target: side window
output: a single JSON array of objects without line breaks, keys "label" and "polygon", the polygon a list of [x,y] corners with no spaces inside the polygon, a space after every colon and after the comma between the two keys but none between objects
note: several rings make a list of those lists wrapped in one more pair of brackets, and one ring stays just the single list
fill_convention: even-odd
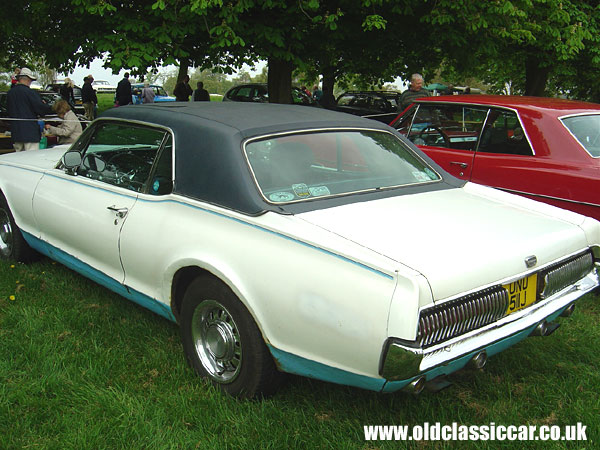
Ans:
[{"label": "side window", "polygon": [[487,114],[487,108],[478,108],[467,106],[451,104],[420,104],[407,136],[416,145],[432,146],[464,150],[475,151],[480,132]]},{"label": "side window", "polygon": [[478,149],[479,152],[492,153],[498,153],[518,155],[533,155],[533,152],[526,137],[518,117],[514,111],[492,109],[490,113],[484,129],[482,133],[481,140]]},{"label": "side window", "polygon": [[172,160],[173,148],[171,135],[169,134],[166,141],[159,154],[152,169],[150,180],[148,187],[148,193],[152,195],[162,195],[171,194],[173,187]]},{"label": "side window", "polygon": [[344,95],[339,98],[338,98],[337,102],[338,106],[352,106],[355,104],[356,100],[355,96],[350,94],[346,95]]},{"label": "side window", "polygon": [[239,101],[248,101],[251,97],[253,89],[250,87],[245,86],[240,88],[236,91],[237,92],[232,93],[232,98]]},{"label": "side window", "polygon": [[167,131],[144,126],[112,122],[97,125],[83,150],[83,161],[77,172],[80,175],[134,191],[141,192],[146,190],[149,176],[160,148],[167,135]]},{"label": "side window", "polygon": [[398,131],[406,137],[408,137],[409,132],[416,112],[418,107],[414,106],[406,113],[395,123],[393,125]]}]

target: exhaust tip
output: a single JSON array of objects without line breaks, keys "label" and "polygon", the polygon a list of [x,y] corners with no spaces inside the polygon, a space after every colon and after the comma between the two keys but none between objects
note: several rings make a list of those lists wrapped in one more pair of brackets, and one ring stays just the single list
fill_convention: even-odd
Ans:
[{"label": "exhaust tip", "polygon": [[417,395],[421,393],[425,387],[426,385],[426,380],[425,376],[421,376],[411,382],[403,388],[403,391],[411,393],[415,395]]},{"label": "exhaust tip", "polygon": [[487,355],[486,351],[482,351],[478,353],[469,361],[470,368],[471,367],[477,369],[481,369],[486,365],[487,361]]},{"label": "exhaust tip", "polygon": [[559,323],[542,321],[536,327],[531,333],[530,336],[548,336],[554,332],[560,325]]},{"label": "exhaust tip", "polygon": [[570,317],[573,313],[575,309],[575,304],[572,304],[567,307],[567,309],[566,307],[560,315],[562,317]]}]

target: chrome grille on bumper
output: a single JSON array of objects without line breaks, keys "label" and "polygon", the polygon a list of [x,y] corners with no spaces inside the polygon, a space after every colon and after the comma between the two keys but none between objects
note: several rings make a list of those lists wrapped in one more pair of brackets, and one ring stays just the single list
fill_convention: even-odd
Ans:
[{"label": "chrome grille on bumper", "polygon": [[[500,284],[421,311],[417,343],[423,348],[429,347],[485,326],[507,316],[509,294]],[[537,301],[551,296],[582,279],[594,268],[593,254],[589,251],[541,270],[538,274]]]},{"label": "chrome grille on bumper", "polygon": [[589,273],[593,266],[593,259],[591,251],[567,261],[550,267],[542,271],[539,278],[543,283],[539,289],[541,299],[546,298],[558,292],[577,281]]},{"label": "chrome grille on bumper", "polygon": [[484,326],[497,320],[505,315],[508,305],[508,292],[500,286],[496,286],[469,295],[459,299],[422,311],[419,322],[419,335],[417,340],[424,348]]}]

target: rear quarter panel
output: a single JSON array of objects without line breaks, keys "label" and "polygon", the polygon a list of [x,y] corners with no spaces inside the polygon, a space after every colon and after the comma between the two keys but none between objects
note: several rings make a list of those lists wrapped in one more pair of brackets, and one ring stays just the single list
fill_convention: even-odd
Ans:
[{"label": "rear quarter panel", "polygon": [[359,374],[376,377],[383,343],[387,337],[387,327],[390,305],[396,284],[395,272],[379,270],[372,254],[324,231],[303,223],[292,217],[269,213],[254,218],[171,195],[170,199],[138,201],[124,225],[121,240],[122,259],[126,274],[126,285],[168,303],[173,276],[182,267],[197,266],[210,272],[228,284],[254,317],[267,343],[279,349],[307,359]]}]

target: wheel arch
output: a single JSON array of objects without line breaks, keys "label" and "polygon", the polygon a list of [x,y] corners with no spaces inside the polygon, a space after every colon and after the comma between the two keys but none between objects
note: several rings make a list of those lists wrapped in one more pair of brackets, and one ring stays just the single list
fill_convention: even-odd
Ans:
[{"label": "wheel arch", "polygon": [[218,274],[217,270],[205,268],[197,264],[188,264],[177,269],[172,278],[171,287],[171,295],[170,304],[171,310],[178,323],[180,323],[183,298],[186,291],[189,286],[196,278],[204,276],[212,278],[218,281],[227,287],[238,299],[247,310],[259,329],[266,343],[267,341],[262,325],[257,319],[255,313],[244,296],[237,287],[230,279],[222,274]]}]

